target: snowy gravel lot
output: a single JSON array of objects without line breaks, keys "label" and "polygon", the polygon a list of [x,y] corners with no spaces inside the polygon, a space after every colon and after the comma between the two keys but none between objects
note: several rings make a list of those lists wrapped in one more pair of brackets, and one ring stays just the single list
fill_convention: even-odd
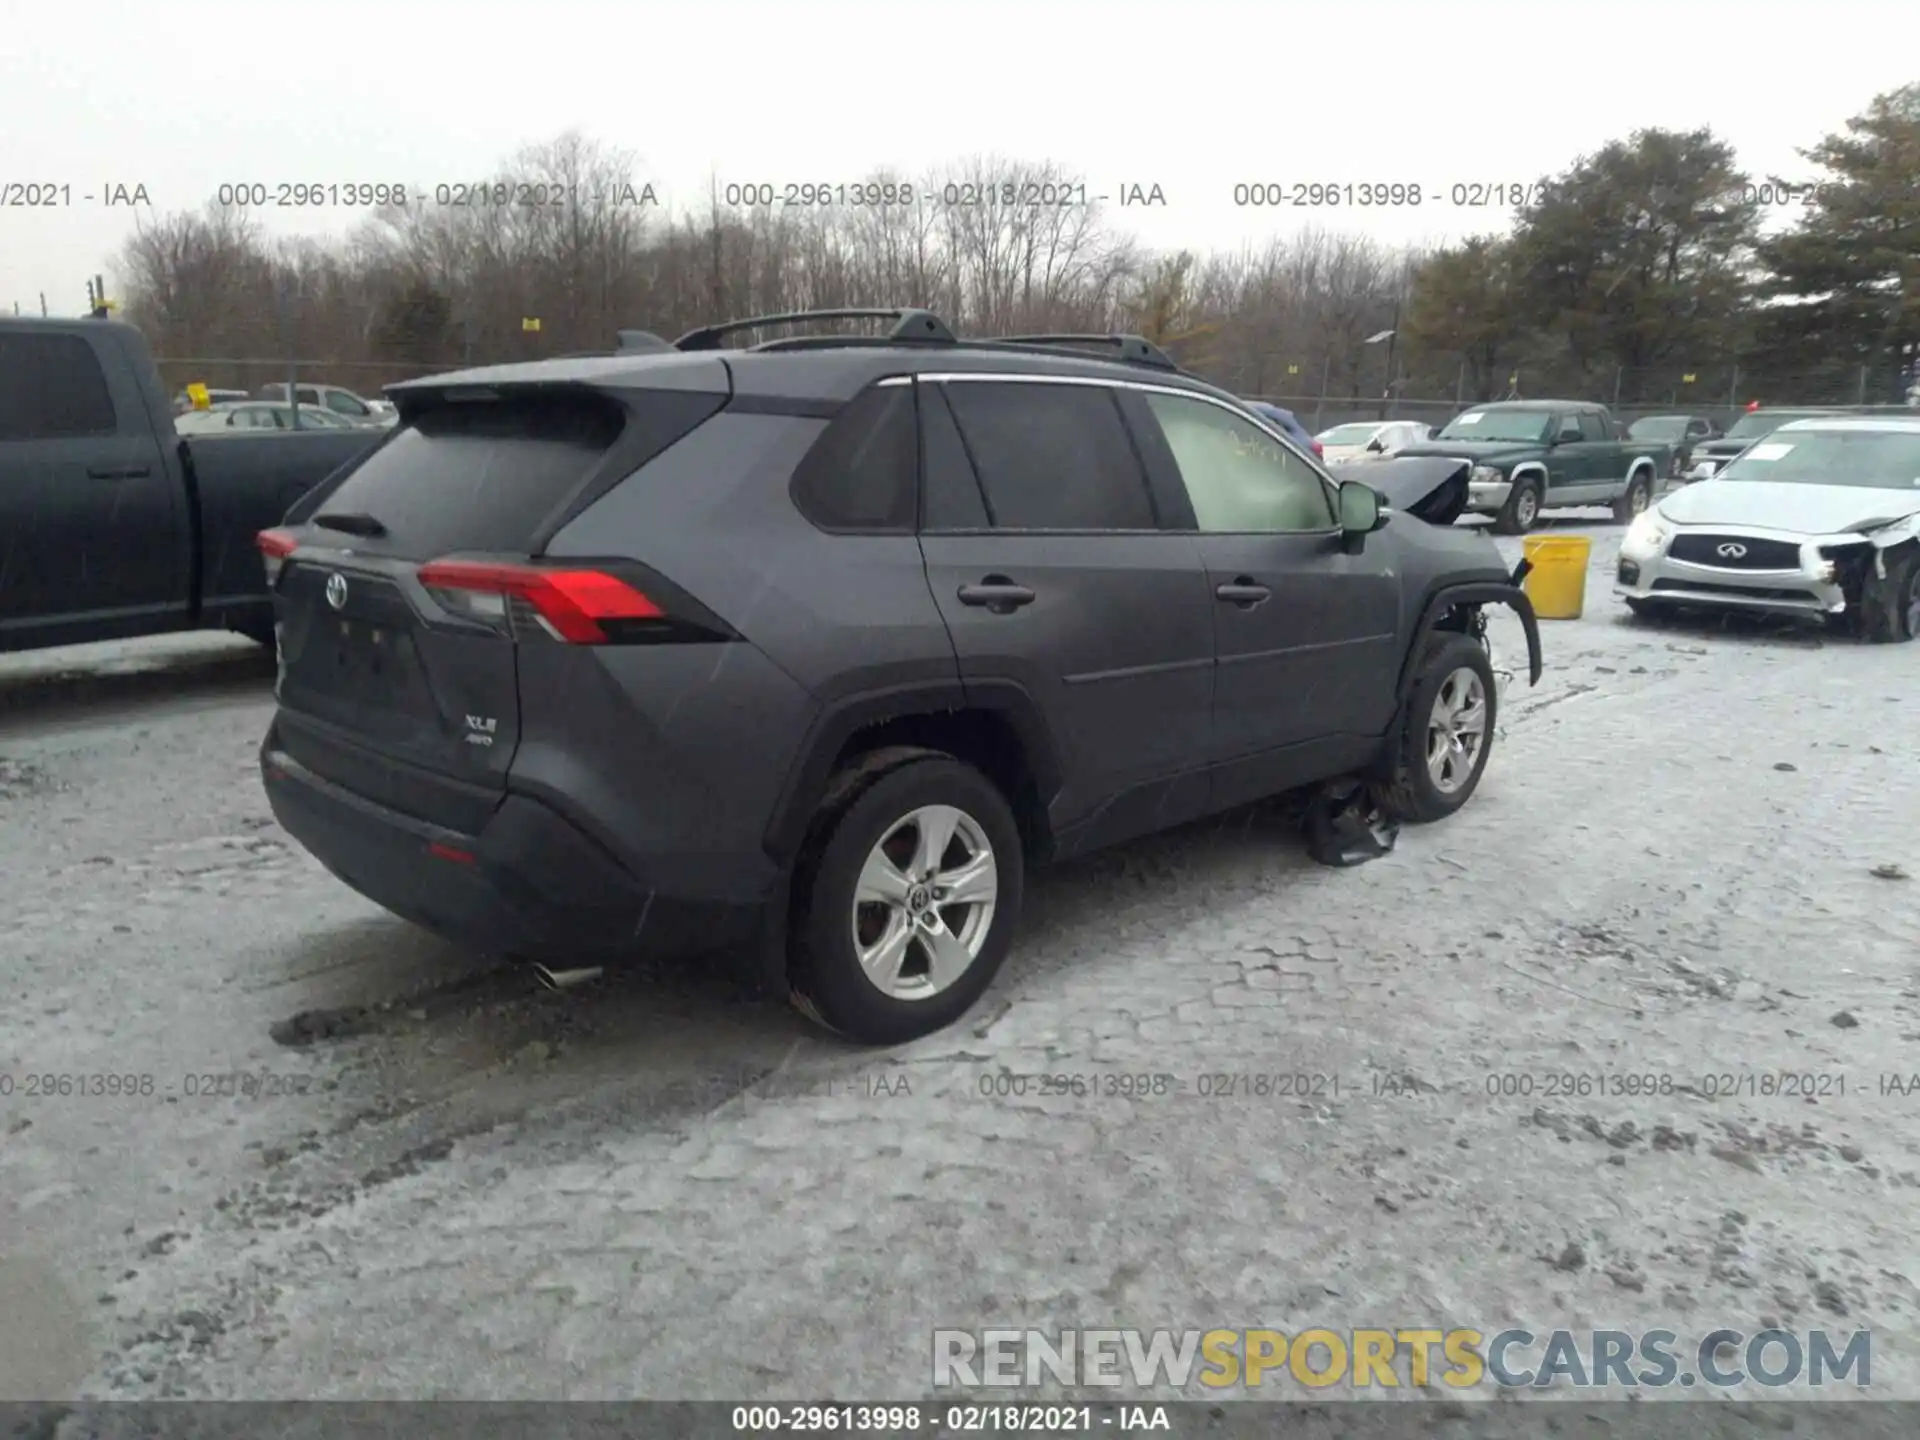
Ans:
[{"label": "snowy gravel lot", "polygon": [[[1606,592],[1618,530],[1598,525],[1586,617],[1544,625],[1548,672],[1537,690],[1513,681],[1489,775],[1469,809],[1359,869],[1317,868],[1287,826],[1259,813],[1188,829],[1052,871],[1031,890],[1025,938],[979,1010],[952,1031],[885,1053],[843,1048],[704,965],[644,968],[559,996],[388,917],[328,876],[279,832],[264,801],[254,756],[270,710],[271,662],[220,636],[0,660],[0,1105],[0,1397],[868,1398],[925,1396],[935,1326],[1393,1326],[1873,1329],[1875,1392],[1920,1399],[1920,1080],[1920,884],[1871,873],[1889,865],[1920,876],[1920,648],[1864,646],[1754,627],[1633,625]],[[29,1075],[124,1077],[131,1094],[26,1095]],[[1299,1076],[1315,1093],[1218,1094],[1217,1076]],[[1167,1075],[1184,1093],[1128,1099],[1103,1092],[1111,1075]],[[994,1094],[1040,1074],[1090,1077],[1087,1095]],[[1813,1078],[1817,1096],[1765,1094],[1775,1073]]]}]

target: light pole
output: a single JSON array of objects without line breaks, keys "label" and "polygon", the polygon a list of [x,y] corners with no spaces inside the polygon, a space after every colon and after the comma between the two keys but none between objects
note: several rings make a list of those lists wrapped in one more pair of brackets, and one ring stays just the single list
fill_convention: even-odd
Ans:
[{"label": "light pole", "polygon": [[1397,328],[1391,328],[1379,332],[1367,338],[1362,344],[1369,346],[1385,343],[1386,387],[1383,391],[1377,418],[1383,421],[1387,418],[1388,406],[1392,394],[1394,357]]}]

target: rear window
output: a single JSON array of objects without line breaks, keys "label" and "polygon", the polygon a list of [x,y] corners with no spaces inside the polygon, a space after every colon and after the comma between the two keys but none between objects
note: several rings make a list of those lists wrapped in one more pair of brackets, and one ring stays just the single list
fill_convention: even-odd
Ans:
[{"label": "rear window", "polygon": [[724,403],[725,396],[663,391],[637,394],[629,409],[596,395],[554,395],[443,403],[412,418],[347,477],[311,512],[370,514],[387,528],[384,538],[356,541],[356,548],[423,559],[458,551],[528,553],[558,512],[580,498],[588,482],[619,445],[618,470],[627,475],[703,422]]}]

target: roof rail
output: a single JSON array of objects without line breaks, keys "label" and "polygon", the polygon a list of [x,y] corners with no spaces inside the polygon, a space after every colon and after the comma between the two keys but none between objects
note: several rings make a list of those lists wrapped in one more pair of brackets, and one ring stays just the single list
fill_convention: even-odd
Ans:
[{"label": "roof rail", "polygon": [[927,310],[910,308],[900,309],[839,308],[756,316],[700,328],[686,333],[674,342],[674,348],[683,351],[702,351],[722,348],[718,342],[725,335],[772,325],[824,320],[857,319],[886,319],[896,321],[886,336],[891,341],[919,341],[952,344],[956,338],[946,324]]},{"label": "roof rail", "polygon": [[1181,367],[1158,346],[1144,337],[1130,334],[1047,334],[998,337],[998,343],[1017,345],[1060,346],[1079,348],[1094,346],[1118,348],[1121,361],[1177,372]]}]

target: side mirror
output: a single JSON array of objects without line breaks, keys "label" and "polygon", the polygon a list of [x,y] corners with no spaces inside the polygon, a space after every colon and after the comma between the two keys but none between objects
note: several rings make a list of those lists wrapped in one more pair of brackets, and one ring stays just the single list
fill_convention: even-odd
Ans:
[{"label": "side mirror", "polygon": [[1387,513],[1378,492],[1362,482],[1348,480],[1340,484],[1337,497],[1343,544],[1348,553],[1357,553],[1363,548],[1365,536],[1381,528],[1386,523]]},{"label": "side mirror", "polygon": [[1368,443],[1367,450],[1373,453],[1384,453],[1386,448],[1385,442],[1377,438]]}]

